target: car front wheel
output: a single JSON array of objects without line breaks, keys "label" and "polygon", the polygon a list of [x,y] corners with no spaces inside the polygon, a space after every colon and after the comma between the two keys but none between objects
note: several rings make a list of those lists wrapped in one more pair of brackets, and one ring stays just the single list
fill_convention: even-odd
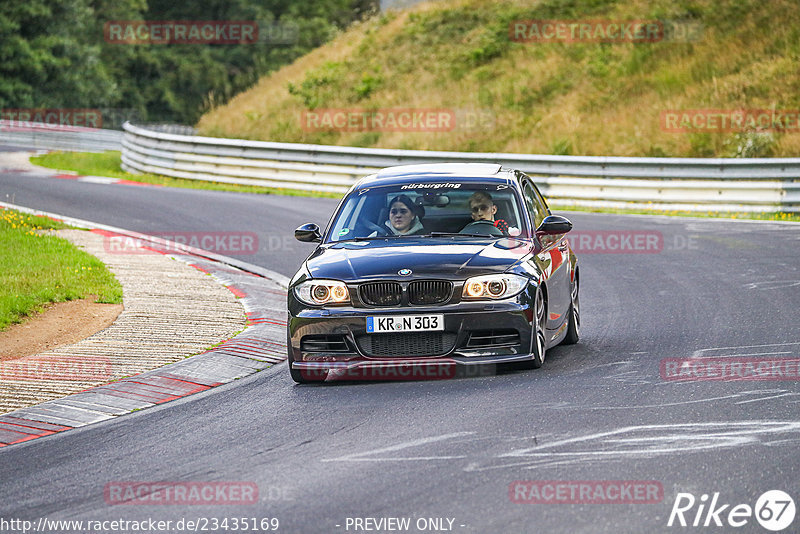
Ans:
[{"label": "car front wheel", "polygon": [[546,325],[546,305],[541,287],[537,287],[534,309],[535,318],[532,330],[531,360],[527,361],[523,367],[537,369],[543,365],[545,359],[546,345],[545,331]]}]

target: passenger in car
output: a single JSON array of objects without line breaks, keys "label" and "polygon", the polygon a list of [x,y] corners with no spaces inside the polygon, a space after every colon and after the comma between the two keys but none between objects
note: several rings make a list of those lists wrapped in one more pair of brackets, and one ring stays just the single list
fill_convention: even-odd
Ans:
[{"label": "passenger in car", "polygon": [[[390,207],[388,220],[384,222],[384,226],[388,229],[387,235],[408,235],[426,233],[421,220],[424,215],[424,208],[416,204],[406,195],[400,195],[393,198],[389,204]],[[377,230],[369,236],[374,237],[378,235]]]}]

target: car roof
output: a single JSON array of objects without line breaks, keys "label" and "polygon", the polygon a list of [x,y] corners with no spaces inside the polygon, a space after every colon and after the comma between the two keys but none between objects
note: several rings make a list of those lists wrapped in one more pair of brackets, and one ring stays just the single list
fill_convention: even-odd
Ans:
[{"label": "car roof", "polygon": [[469,181],[511,183],[514,173],[498,164],[486,163],[434,163],[396,166],[385,168],[374,174],[363,178],[356,183],[356,187],[386,185],[397,183],[405,183],[411,180],[415,182],[423,182],[441,180],[457,179],[461,181]]}]

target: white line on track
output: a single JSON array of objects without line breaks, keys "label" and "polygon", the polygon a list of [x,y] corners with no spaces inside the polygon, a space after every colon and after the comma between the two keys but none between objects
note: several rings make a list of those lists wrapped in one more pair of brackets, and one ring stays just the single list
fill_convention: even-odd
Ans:
[{"label": "white line on track", "polygon": [[448,434],[418,439],[390,446],[372,450],[329,459],[323,459],[322,462],[347,461],[417,461],[466,458],[466,456],[461,455],[457,456],[436,456],[414,457],[365,458],[362,457],[367,456],[393,452],[451,439],[475,434],[475,432],[457,432]]}]

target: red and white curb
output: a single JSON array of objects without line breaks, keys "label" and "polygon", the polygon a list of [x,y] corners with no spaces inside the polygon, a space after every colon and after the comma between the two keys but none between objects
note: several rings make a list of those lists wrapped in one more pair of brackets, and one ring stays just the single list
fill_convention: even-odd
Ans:
[{"label": "red and white curb", "polygon": [[0,202],[0,206],[38,215],[46,216],[105,235],[122,235],[151,242],[153,250],[169,255],[210,274],[240,298],[247,315],[247,327],[242,333],[205,352],[166,366],[83,391],[72,395],[0,415],[0,447],[17,444],[82,426],[114,418],[128,413],[192,395],[252,374],[286,359],[285,329],[286,325],[286,277],[244,262],[147,235]]},{"label": "red and white curb", "polygon": [[159,184],[153,184],[124,179],[99,176],[74,174],[66,172],[62,172],[50,176],[51,178],[75,180],[81,182],[108,185],[114,185],[112,184],[123,185],[144,186],[151,187],[164,187]]}]

